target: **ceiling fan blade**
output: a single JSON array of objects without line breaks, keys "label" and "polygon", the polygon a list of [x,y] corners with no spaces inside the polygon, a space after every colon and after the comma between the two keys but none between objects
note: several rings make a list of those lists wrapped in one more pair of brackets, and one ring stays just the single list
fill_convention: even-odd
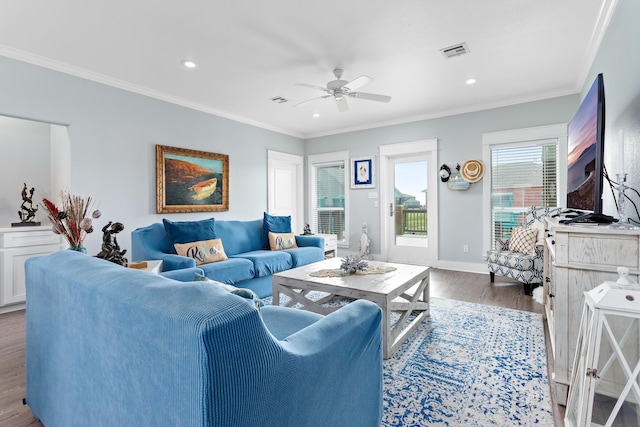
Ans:
[{"label": "ceiling fan blade", "polygon": [[376,94],[360,92],[352,92],[347,95],[354,98],[357,98],[382,102],[389,102],[392,98],[389,96]]},{"label": "ceiling fan blade", "polygon": [[350,91],[352,91],[369,83],[373,80],[370,76],[363,75],[356,78],[350,82],[344,85],[343,88],[347,89]]},{"label": "ceiling fan blade", "polygon": [[326,95],[322,96],[310,99],[293,105],[292,107],[300,107],[308,104],[316,100],[330,97],[332,95]]},{"label": "ceiling fan blade", "polygon": [[339,112],[345,112],[349,110],[348,104],[346,98],[342,97],[344,98],[336,98],[336,102]]},{"label": "ceiling fan blade", "polygon": [[327,89],[324,87],[302,83],[295,83],[295,85],[300,86],[306,87],[319,90],[326,92],[327,92]]}]

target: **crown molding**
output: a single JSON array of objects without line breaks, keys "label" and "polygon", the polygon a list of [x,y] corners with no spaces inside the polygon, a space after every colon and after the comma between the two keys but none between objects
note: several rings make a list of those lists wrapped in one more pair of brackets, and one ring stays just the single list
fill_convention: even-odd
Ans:
[{"label": "crown molding", "polygon": [[583,88],[591,70],[593,63],[598,52],[619,0],[603,0],[594,28],[591,35],[587,50],[584,57],[582,66],[576,80],[576,88],[577,92],[582,92]]},{"label": "crown molding", "polygon": [[509,106],[555,98],[570,95],[574,95],[580,92],[580,89],[571,88],[563,90],[543,93],[531,96],[517,97],[506,100],[490,103],[481,104],[455,109],[439,111],[438,112],[392,120],[365,125],[339,129],[323,132],[304,135],[305,140],[321,137],[345,133],[372,129],[433,119],[470,113]]},{"label": "crown molding", "polygon": [[230,114],[196,103],[142,86],[134,84],[108,76],[48,58],[3,45],[0,45],[0,55],[23,62],[84,79],[152,98],[188,108],[230,120],[253,126],[267,130],[303,139],[304,135],[238,116]]}]

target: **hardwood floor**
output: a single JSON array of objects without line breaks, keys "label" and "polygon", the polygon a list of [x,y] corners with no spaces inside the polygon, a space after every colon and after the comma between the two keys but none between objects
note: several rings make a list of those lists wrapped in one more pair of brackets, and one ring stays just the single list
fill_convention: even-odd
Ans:
[{"label": "hardwood floor", "polygon": [[0,314],[0,426],[12,427],[37,426],[42,426],[32,415],[28,406],[23,405],[22,400],[25,396],[25,310]]},{"label": "hardwood floor", "polygon": [[[42,426],[31,414],[28,406],[22,405],[22,400],[25,395],[25,313],[24,310],[0,315],[0,426],[9,427]],[[495,283],[490,283],[488,274],[481,274],[432,269],[430,278],[431,296],[453,299],[538,313],[543,314],[543,307],[528,296],[524,295],[523,285],[505,278],[496,276]],[[564,407],[557,404],[552,388],[551,393],[556,426],[563,426]],[[547,355],[551,352],[547,330]],[[548,356],[549,377],[553,367]]]}]

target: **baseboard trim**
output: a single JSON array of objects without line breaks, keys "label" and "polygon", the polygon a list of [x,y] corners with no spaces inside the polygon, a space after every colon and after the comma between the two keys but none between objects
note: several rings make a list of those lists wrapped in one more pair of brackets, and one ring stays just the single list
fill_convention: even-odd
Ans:
[{"label": "baseboard trim", "polygon": [[487,264],[483,263],[469,263],[450,261],[438,260],[432,267],[440,269],[466,272],[484,274],[488,274]]},{"label": "baseboard trim", "polygon": [[[487,274],[489,273],[486,263],[471,263],[451,261],[442,260],[438,260],[433,263],[420,265],[427,265],[434,268],[472,273]],[[344,249],[338,248],[338,257],[344,257],[348,255],[358,255],[358,253]],[[373,261],[383,261],[380,256],[380,254],[370,254]]]},{"label": "baseboard trim", "polygon": [[[442,261],[441,259],[429,264],[420,264],[423,265],[427,265],[434,268],[440,268],[444,270],[464,271],[466,273],[470,273],[489,274],[486,262],[481,263],[475,262]],[[343,258],[349,255],[358,255],[358,252],[350,251],[347,249],[338,247],[338,257]],[[374,261],[384,261],[380,258],[380,254],[371,254],[371,259]]]},{"label": "baseboard trim", "polygon": [[26,303],[22,302],[24,303],[19,303],[0,307],[0,314],[2,314],[14,311],[23,310],[26,308]]}]

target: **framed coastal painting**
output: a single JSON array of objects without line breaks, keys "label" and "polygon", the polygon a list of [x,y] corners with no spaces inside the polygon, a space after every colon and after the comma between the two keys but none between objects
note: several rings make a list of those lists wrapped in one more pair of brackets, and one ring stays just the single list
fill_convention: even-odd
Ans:
[{"label": "framed coastal painting", "polygon": [[157,213],[212,212],[229,210],[229,168],[228,155],[212,153],[168,146],[156,145],[156,191]]},{"label": "framed coastal painting", "polygon": [[351,158],[351,188],[375,188],[374,175],[374,161],[375,157],[364,157],[360,158]]}]

